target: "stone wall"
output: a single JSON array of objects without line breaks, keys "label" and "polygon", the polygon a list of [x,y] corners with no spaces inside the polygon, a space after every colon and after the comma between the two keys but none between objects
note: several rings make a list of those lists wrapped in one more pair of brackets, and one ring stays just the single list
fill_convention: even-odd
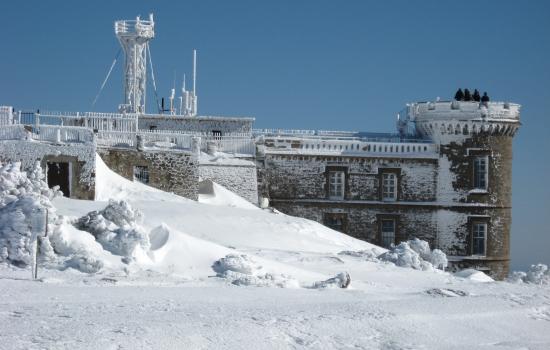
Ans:
[{"label": "stone wall", "polygon": [[[267,150],[263,158],[259,159],[258,186],[261,196],[270,198],[271,205],[285,213],[307,218],[325,224],[327,216],[336,216],[345,221],[341,231],[358,238],[380,245],[380,222],[385,218],[394,219],[396,224],[395,242],[416,237],[429,241],[432,248],[442,249],[455,260],[451,267],[475,266],[485,270],[496,278],[503,278],[508,273],[509,257],[509,234],[511,218],[510,198],[511,160],[511,140],[496,137],[486,138],[476,136],[463,142],[440,146],[439,158],[432,159],[405,157],[401,158],[359,157],[283,154]],[[490,153],[488,190],[484,194],[473,190],[473,177],[472,156],[476,152],[486,152]],[[380,194],[381,172],[391,170],[398,174],[398,196],[395,202],[382,202]],[[338,169],[345,172],[345,194],[343,200],[332,200],[328,198],[327,174],[330,169]],[[472,223],[478,221],[487,222],[486,257],[472,256]]]},{"label": "stone wall", "polygon": [[340,169],[346,173],[345,200],[365,200],[376,201],[380,199],[379,186],[381,179],[381,172],[385,169],[400,169],[398,176],[399,200],[415,202],[420,201],[435,201],[436,193],[437,159],[350,157],[334,157],[326,156],[266,154],[259,173],[260,181],[260,191],[263,196],[275,199],[324,199],[328,197],[327,182],[327,169]]},{"label": "stone wall", "polygon": [[140,151],[133,149],[99,148],[98,152],[103,160],[110,169],[130,180],[133,180],[134,174],[134,166],[147,166],[149,173],[149,181],[148,185],[164,191],[171,192],[190,199],[198,200],[198,186],[199,178],[198,161],[196,155],[190,152],[178,151],[156,151],[148,150]]},{"label": "stone wall", "polygon": [[70,164],[70,172],[73,176],[70,180],[70,194],[71,198],[93,200],[95,196],[95,162],[96,146],[95,142],[58,144],[43,142],[20,140],[9,140],[5,141],[0,141],[0,161],[21,162],[23,170],[31,169],[36,161],[40,161],[43,171],[47,173],[47,162],[66,162]]},{"label": "stone wall", "polygon": [[199,168],[200,178],[203,179],[209,179],[223,186],[254,204],[258,205],[258,191],[256,165],[250,161],[250,165],[235,165],[213,164],[200,164]]}]

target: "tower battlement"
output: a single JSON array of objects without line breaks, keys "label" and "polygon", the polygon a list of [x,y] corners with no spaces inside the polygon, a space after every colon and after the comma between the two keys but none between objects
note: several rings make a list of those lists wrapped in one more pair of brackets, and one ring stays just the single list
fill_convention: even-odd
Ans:
[{"label": "tower battlement", "polygon": [[457,141],[482,133],[493,135],[514,136],[520,125],[520,104],[501,102],[450,101],[437,101],[435,102],[419,102],[408,104],[406,110],[406,123],[413,123],[417,134],[422,137],[431,139],[435,142],[442,143]]}]

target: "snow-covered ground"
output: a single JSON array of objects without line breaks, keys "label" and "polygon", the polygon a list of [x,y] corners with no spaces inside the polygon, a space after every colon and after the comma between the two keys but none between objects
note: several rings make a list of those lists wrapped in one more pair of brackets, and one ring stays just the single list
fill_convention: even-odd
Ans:
[{"label": "snow-covered ground", "polygon": [[[200,196],[199,203],[131,182],[113,173],[99,159],[97,174],[97,201],[80,201],[58,197],[52,201],[49,242],[38,272],[39,280],[33,282],[29,266],[17,267],[4,262],[0,264],[0,349],[282,349],[293,348],[438,349],[550,349],[550,284],[494,282],[482,274],[466,271],[457,276],[433,268],[428,262],[433,257],[435,266],[442,260],[437,252],[414,253],[418,242],[411,242],[383,255],[391,261],[416,268],[404,268],[378,258],[386,250],[331,230],[317,223],[254,207],[219,185],[214,186],[214,195]],[[13,192],[15,172],[4,167],[0,184],[0,215],[28,200],[23,191]],[[14,232],[22,231],[25,212],[0,228],[5,236],[9,233],[11,250],[2,255],[2,259],[27,257],[13,238]],[[539,270],[529,275],[517,275],[515,280],[538,281],[549,273]],[[46,196],[32,202],[36,207],[50,203]],[[352,276],[349,288],[342,288],[347,275]]]}]

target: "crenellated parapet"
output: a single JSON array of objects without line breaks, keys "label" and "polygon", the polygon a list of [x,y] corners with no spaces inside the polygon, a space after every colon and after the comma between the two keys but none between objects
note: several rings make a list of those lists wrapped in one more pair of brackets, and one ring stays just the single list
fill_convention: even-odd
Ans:
[{"label": "crenellated parapet", "polygon": [[438,101],[436,102],[419,102],[407,105],[407,122],[414,123],[416,132],[420,136],[441,144],[460,141],[476,135],[514,136],[520,125],[520,105],[506,102],[488,102],[482,103],[471,101]]}]

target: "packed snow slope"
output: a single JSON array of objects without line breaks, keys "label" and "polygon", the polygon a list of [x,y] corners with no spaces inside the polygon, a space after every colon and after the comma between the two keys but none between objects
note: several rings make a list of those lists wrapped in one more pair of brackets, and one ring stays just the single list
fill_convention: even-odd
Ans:
[{"label": "packed snow slope", "polygon": [[[39,280],[32,281],[30,270],[0,262],[0,349],[332,349],[349,348],[374,349],[550,349],[550,276],[546,267],[538,265],[528,273],[514,275],[517,283],[495,282],[480,272],[468,270],[455,275],[432,268],[445,260],[439,252],[429,250],[422,241],[408,241],[389,251],[338,233],[314,222],[244,205],[238,197],[222,188],[198,203],[127,180],[113,173],[98,159],[97,182],[97,201],[80,201],[59,197],[53,200],[48,256],[39,267]],[[12,188],[8,197],[10,204],[0,209],[0,214],[11,215],[10,208],[21,208]],[[7,228],[13,242],[23,224],[0,226],[3,233]],[[49,206],[49,197],[37,197]],[[30,182],[23,181],[32,193]]]}]

